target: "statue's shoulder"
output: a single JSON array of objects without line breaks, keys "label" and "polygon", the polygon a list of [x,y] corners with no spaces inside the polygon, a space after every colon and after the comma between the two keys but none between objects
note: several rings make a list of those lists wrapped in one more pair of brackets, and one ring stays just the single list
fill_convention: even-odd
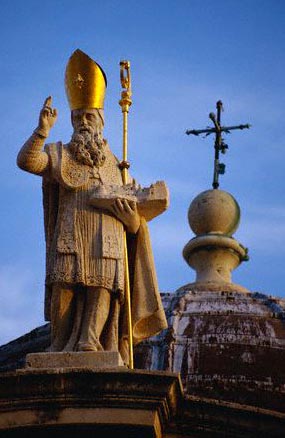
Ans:
[{"label": "statue's shoulder", "polygon": [[53,167],[55,167],[58,165],[66,165],[66,160],[69,164],[70,161],[74,161],[74,159],[71,154],[69,148],[69,144],[63,144],[63,143],[59,141],[60,142],[46,144],[44,148],[45,151],[49,156],[52,162]]},{"label": "statue's shoulder", "polygon": [[44,150],[49,156],[51,167],[53,168],[57,167],[60,161],[62,155],[62,151],[64,147],[64,146],[61,141],[54,143],[49,143],[44,146]]},{"label": "statue's shoulder", "polygon": [[70,188],[77,188],[82,186],[87,183],[88,177],[88,173],[85,166],[80,165],[74,158],[71,153],[69,148],[69,144],[63,144],[61,141],[56,143],[46,144],[45,146],[45,150],[49,156],[50,162],[50,170],[49,177],[54,181],[65,187]]},{"label": "statue's shoulder", "polygon": [[56,173],[59,166],[62,146],[62,142],[58,142],[56,143],[49,143],[45,144],[44,149],[44,150],[47,154],[49,158],[49,170],[43,174],[43,181],[44,185],[48,183],[52,182],[55,177],[55,173]]}]

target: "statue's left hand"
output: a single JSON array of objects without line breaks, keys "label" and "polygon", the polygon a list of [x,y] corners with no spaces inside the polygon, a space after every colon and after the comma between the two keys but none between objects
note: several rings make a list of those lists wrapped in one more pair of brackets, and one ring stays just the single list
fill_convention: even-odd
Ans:
[{"label": "statue's left hand", "polygon": [[112,211],[116,216],[125,226],[128,232],[135,234],[138,230],[140,225],[140,217],[137,208],[136,202],[132,201],[128,201],[127,199],[123,199],[117,198],[112,207]]}]

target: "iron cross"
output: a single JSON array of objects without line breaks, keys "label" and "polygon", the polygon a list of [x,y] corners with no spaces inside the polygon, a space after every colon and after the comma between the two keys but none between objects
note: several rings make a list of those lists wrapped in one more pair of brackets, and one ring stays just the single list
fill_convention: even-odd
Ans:
[{"label": "iron cross", "polygon": [[216,104],[217,112],[217,116],[212,112],[209,114],[209,118],[213,121],[214,127],[200,130],[187,130],[186,133],[188,135],[192,134],[198,136],[201,134],[205,134],[207,136],[213,133],[216,135],[214,149],[215,147],[214,169],[214,174],[212,186],[216,190],[219,186],[219,175],[225,173],[225,164],[219,162],[219,154],[220,152],[224,154],[228,148],[228,145],[224,143],[224,140],[221,133],[229,134],[231,130],[241,129],[249,129],[251,125],[247,124],[243,125],[231,126],[227,127],[225,126],[221,126],[221,112],[223,109],[223,103],[219,100]]}]

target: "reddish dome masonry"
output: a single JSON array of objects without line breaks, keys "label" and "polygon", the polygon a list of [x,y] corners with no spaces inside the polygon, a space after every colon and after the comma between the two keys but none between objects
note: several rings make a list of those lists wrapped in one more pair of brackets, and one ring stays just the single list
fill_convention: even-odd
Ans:
[{"label": "reddish dome masonry", "polygon": [[240,208],[237,202],[233,196],[227,192],[215,189],[213,190],[208,190],[201,193],[191,202],[188,212],[188,220],[191,228],[196,235],[199,235],[211,233],[217,233],[231,236],[236,230],[239,224],[240,216]]},{"label": "reddish dome masonry", "polygon": [[192,283],[179,288],[175,293],[161,294],[169,325],[168,330],[136,347],[136,364],[137,368],[156,369],[163,369],[181,374],[185,394],[234,402],[269,409],[284,411],[285,377],[285,300],[258,293],[245,293],[224,291],[222,285],[219,291],[198,290],[197,285]]}]

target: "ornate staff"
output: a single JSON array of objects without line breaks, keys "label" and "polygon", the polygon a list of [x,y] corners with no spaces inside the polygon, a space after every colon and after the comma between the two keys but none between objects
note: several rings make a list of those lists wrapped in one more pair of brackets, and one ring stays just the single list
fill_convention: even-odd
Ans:
[{"label": "ornate staff", "polygon": [[[131,95],[132,95],[131,88],[130,65],[130,61],[120,61],[120,75],[121,85],[123,89],[121,93],[121,100],[118,102],[121,107],[123,115],[123,159],[120,164],[120,168],[122,172],[122,177],[124,186],[128,183],[128,170],[131,164],[127,161],[128,147],[128,116],[129,108],[132,104]],[[125,231],[124,233],[124,251],[125,273],[125,283],[126,293],[125,293],[127,309],[127,314],[129,349],[129,368],[134,369],[133,352],[133,343],[132,320],[131,307],[130,284],[128,261],[127,239]]]}]

